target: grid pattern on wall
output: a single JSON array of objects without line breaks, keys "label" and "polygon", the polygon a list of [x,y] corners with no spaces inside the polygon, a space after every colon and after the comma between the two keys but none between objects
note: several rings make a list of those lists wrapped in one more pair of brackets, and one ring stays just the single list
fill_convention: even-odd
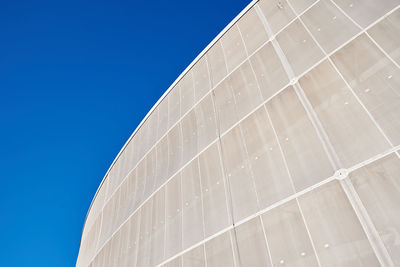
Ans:
[{"label": "grid pattern on wall", "polygon": [[97,192],[88,214],[83,231],[77,266],[342,266],[400,266],[400,17],[399,0],[261,0],[252,2],[167,92],[128,141],[108,172]]}]

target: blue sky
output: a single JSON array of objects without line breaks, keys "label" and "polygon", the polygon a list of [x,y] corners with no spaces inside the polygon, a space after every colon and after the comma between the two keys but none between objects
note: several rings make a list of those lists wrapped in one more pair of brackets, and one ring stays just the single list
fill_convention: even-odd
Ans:
[{"label": "blue sky", "polygon": [[0,0],[0,126],[0,266],[75,266],[84,218],[97,188],[117,153],[142,119],[162,94],[187,66],[208,44],[250,1],[227,0],[177,1],[88,1],[84,0],[36,1]]}]

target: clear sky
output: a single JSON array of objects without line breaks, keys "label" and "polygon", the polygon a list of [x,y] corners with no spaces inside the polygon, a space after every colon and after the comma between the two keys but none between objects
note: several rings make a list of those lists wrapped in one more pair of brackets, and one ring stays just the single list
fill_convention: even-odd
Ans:
[{"label": "clear sky", "polygon": [[167,88],[191,62],[208,44],[250,1],[228,0],[177,1],[59,0],[40,1],[0,0],[0,200],[0,266],[75,266],[83,224],[91,201],[104,175],[120,149],[142,119]]}]

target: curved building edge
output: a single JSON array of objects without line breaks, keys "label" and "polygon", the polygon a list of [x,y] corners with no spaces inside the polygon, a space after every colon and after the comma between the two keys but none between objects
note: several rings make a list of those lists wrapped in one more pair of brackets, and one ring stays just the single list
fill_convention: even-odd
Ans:
[{"label": "curved building edge", "polygon": [[136,128],[120,150],[108,169],[95,193],[85,217],[85,220],[82,229],[82,233],[80,243],[81,245],[83,234],[88,216],[90,212],[94,202],[109,173],[119,158],[121,154],[132,139],[148,118],[152,113],[164,99],[175,86],[190,70],[208,51],[237,21],[251,8],[260,0],[253,0],[220,32],[186,68],[176,79],[169,87],[153,106],[145,116]]},{"label": "curved building edge", "polygon": [[[274,251],[280,243],[269,243],[268,238],[275,240],[277,236],[270,233],[286,233],[285,228],[271,232],[271,225],[263,224],[281,216],[274,211],[282,211],[290,202],[303,230],[304,238],[304,247],[299,251],[292,251],[299,260],[307,260],[309,254],[314,260],[317,267],[335,261],[332,257],[325,257],[323,253],[330,249],[330,256],[336,251],[347,247],[347,252],[341,255],[336,263],[352,262],[356,253],[364,256],[358,259],[373,265],[394,266],[394,262],[400,263],[400,257],[395,256],[396,244],[386,243],[387,237],[382,236],[382,232],[388,231],[387,227],[378,227],[385,219],[393,229],[400,227],[399,220],[390,215],[400,203],[400,198],[393,196],[399,192],[389,190],[388,183],[378,182],[377,196],[363,193],[355,181],[365,181],[360,174],[375,164],[380,167],[386,161],[385,174],[380,176],[390,179],[392,184],[398,184],[397,178],[400,171],[400,131],[392,131],[400,128],[398,117],[400,109],[371,110],[378,102],[390,106],[400,103],[400,97],[389,98],[387,92],[394,87],[393,94],[399,87],[399,58],[388,53],[385,41],[369,35],[371,29],[391,16],[395,12],[395,24],[400,22],[400,7],[397,0],[384,0],[382,10],[369,10],[372,18],[358,17],[337,6],[335,2],[343,3],[339,0],[316,0],[301,12],[290,6],[290,10],[294,11],[294,18],[286,20],[284,28],[271,30],[270,25],[274,26],[273,21],[260,7],[268,1],[270,9],[265,10],[277,9],[276,2],[272,1],[254,0],[240,12],[187,67],[157,101],[133,132],[115,158],[102,180],[93,198],[86,216],[81,237],[81,246],[77,261],[79,266],[82,246],[87,262],[81,266],[107,266],[118,261],[122,257],[115,242],[122,242],[120,236],[125,236],[131,222],[140,227],[133,231],[135,238],[127,238],[129,245],[125,244],[125,261],[129,254],[141,267],[146,260],[150,265],[165,266],[180,262],[181,267],[184,257],[198,248],[203,251],[205,264],[211,259],[220,258],[219,266],[236,265],[235,260],[241,265],[242,260],[248,264],[255,259],[275,265],[285,263],[291,257],[281,256]],[[191,99],[182,95],[182,85],[189,75],[196,72],[196,65],[205,59],[206,65],[213,46],[219,45],[222,50],[222,57],[225,61],[216,68],[225,64],[227,74],[214,84],[209,71],[210,84],[209,95],[214,122],[209,128],[214,132],[212,138],[204,139],[201,146],[189,136],[202,136],[199,130],[210,117],[201,118],[199,126],[184,126],[184,118],[191,120],[189,113],[190,109],[183,113],[181,103]],[[238,51],[227,49],[228,53],[224,55],[224,47],[232,48],[240,44],[233,39],[224,46],[223,42],[230,32],[234,32],[236,23],[240,24],[242,18],[252,13],[253,7],[264,25],[263,29],[267,34],[252,53],[248,52],[244,36],[251,40],[238,26],[237,32],[243,43],[243,59],[234,61],[227,61]],[[192,198],[183,201],[182,192],[192,192],[182,185],[184,169],[193,161],[199,162],[203,159],[218,160],[218,177],[214,182],[222,189],[213,195],[221,198],[218,205],[214,202],[208,202],[207,208],[203,208],[203,198],[208,196],[211,183],[207,181],[203,192],[202,179],[208,180],[207,163],[196,167],[194,179],[199,179],[197,187],[200,193],[190,193]],[[251,223],[256,224],[257,236],[264,240],[262,251],[252,257],[250,251],[244,249],[244,258],[240,259],[240,247],[252,239],[239,241],[236,232],[247,228]],[[184,209],[196,196],[201,202],[201,207],[196,208],[204,225],[195,227],[183,227],[184,224],[193,226]],[[327,35],[340,35],[344,31],[343,27],[334,29],[324,28],[324,24],[341,17],[348,21],[340,23],[358,28],[341,40]],[[332,205],[319,205],[320,210],[345,210],[333,218],[329,214],[325,214],[318,225],[313,224],[315,207],[313,203],[321,203],[324,198],[336,201],[326,201]],[[211,251],[223,238],[231,249],[232,264],[223,264],[223,259]],[[258,58],[263,62],[268,62],[269,68],[252,63],[252,56],[268,47],[279,60],[273,61],[268,57]],[[159,240],[151,234],[155,224],[162,230],[162,246],[156,246],[152,257],[146,252],[151,240]],[[290,56],[302,54],[305,47],[314,45],[315,49],[311,49],[317,56],[300,65]],[[220,207],[227,210],[224,216],[228,224],[214,225],[216,217],[205,214],[205,210],[214,210]],[[255,79],[258,70],[258,77],[277,78],[285,77],[284,85],[271,89],[268,82],[263,84]],[[352,229],[360,234],[349,242],[343,239],[330,238],[331,233],[338,231],[352,231]],[[272,172],[261,173],[260,169],[266,171],[269,167],[259,168],[261,163],[278,164],[283,171],[278,173]],[[256,130],[244,121],[256,123],[263,120],[268,131]],[[176,225],[175,216],[179,221],[178,228],[167,228],[167,214],[168,209],[176,213],[169,221],[168,225]],[[323,5],[336,5],[332,9],[338,12],[329,16],[323,15]],[[356,72],[343,66],[357,65],[362,55],[367,58]],[[368,78],[369,83],[351,84],[353,76]],[[398,30],[391,28],[375,32],[393,36]],[[357,93],[368,94],[371,105],[367,106]],[[131,159],[130,154],[135,152],[133,168],[123,168]],[[246,81],[246,75],[241,72],[251,67],[252,79]],[[121,208],[120,203],[135,203],[132,210]],[[374,198],[377,205],[383,206],[379,212],[369,205]],[[233,79],[235,71],[242,68],[239,73],[245,77],[241,80]],[[153,181],[157,176],[162,183],[154,185],[155,191],[150,192]],[[323,37],[311,32],[318,27],[322,28]],[[246,96],[258,100],[244,106]],[[386,194],[391,195],[390,201],[386,202],[378,197]],[[269,75],[279,65],[281,75]],[[186,234],[198,228],[199,235],[195,237]],[[301,28],[305,33],[296,39],[296,30]],[[365,0],[354,5],[354,10],[360,10],[358,6],[369,2]],[[319,225],[323,225],[326,231],[320,235],[314,233],[320,230]],[[162,159],[157,171],[152,159],[154,155],[158,167],[158,159]],[[237,177],[250,177],[244,182],[237,183]],[[232,84],[245,84],[244,88],[231,88]],[[162,203],[161,208],[153,207],[153,200]],[[180,234],[179,240],[169,237],[173,235],[177,230]],[[156,154],[147,157],[147,152],[157,148]],[[174,152],[184,153],[186,147],[190,152],[185,157]],[[165,215],[155,215],[151,212],[158,209]],[[235,176],[234,170],[246,168],[240,174]],[[244,155],[236,157],[231,155],[240,150]],[[333,50],[326,51],[327,38]],[[213,144],[214,154],[205,153]],[[351,251],[351,247],[358,248],[361,243],[364,249]],[[193,110],[200,102],[201,98],[194,101]],[[91,243],[90,252],[86,253],[86,245]],[[149,227],[147,218],[155,217]],[[165,121],[165,112],[169,121],[160,125],[160,121]],[[312,17],[309,26],[306,22],[307,16]],[[140,179],[147,175],[150,169],[150,179]],[[270,199],[260,199],[270,195],[275,196]],[[138,196],[135,201],[131,201],[130,196]],[[252,137],[265,136],[257,141]],[[383,96],[375,100],[370,100],[374,96]],[[295,155],[298,160],[293,160],[289,155]],[[395,42],[400,43],[400,39],[393,37]],[[129,250],[131,246],[135,248],[135,253]],[[125,178],[127,182],[123,188],[122,183]],[[141,161],[151,163],[139,165]],[[272,156],[276,156],[273,161],[268,159]],[[262,90],[269,90],[265,96]],[[259,151],[255,144],[262,146]],[[218,221],[223,217],[218,213]],[[131,169],[134,174],[128,177]],[[263,141],[269,139],[273,144]],[[158,146],[160,140],[166,141]],[[175,199],[176,191],[180,196]],[[370,69],[379,70],[371,73]],[[145,192],[141,198],[142,188]],[[358,129],[366,129],[362,133]],[[118,191],[118,187],[126,189]],[[93,225],[93,217],[97,222]],[[158,130],[152,133],[156,126]],[[286,177],[283,183],[281,177]],[[261,180],[265,182],[256,185]],[[356,73],[349,77],[349,73]],[[332,85],[332,81],[339,82]],[[174,92],[178,92],[177,99]],[[259,118],[252,115],[259,114]],[[253,160],[257,160],[253,167]],[[173,115],[171,120],[170,109]],[[136,248],[136,242],[140,248]]]}]

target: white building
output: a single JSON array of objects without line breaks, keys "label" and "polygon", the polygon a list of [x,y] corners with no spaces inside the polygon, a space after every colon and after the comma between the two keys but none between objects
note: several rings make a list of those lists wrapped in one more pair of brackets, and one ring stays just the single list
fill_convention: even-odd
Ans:
[{"label": "white building", "polygon": [[98,190],[88,213],[83,232],[77,266],[208,266],[400,266],[400,0],[261,0],[252,2],[194,61],[160,99],[132,135],[111,166]]}]

